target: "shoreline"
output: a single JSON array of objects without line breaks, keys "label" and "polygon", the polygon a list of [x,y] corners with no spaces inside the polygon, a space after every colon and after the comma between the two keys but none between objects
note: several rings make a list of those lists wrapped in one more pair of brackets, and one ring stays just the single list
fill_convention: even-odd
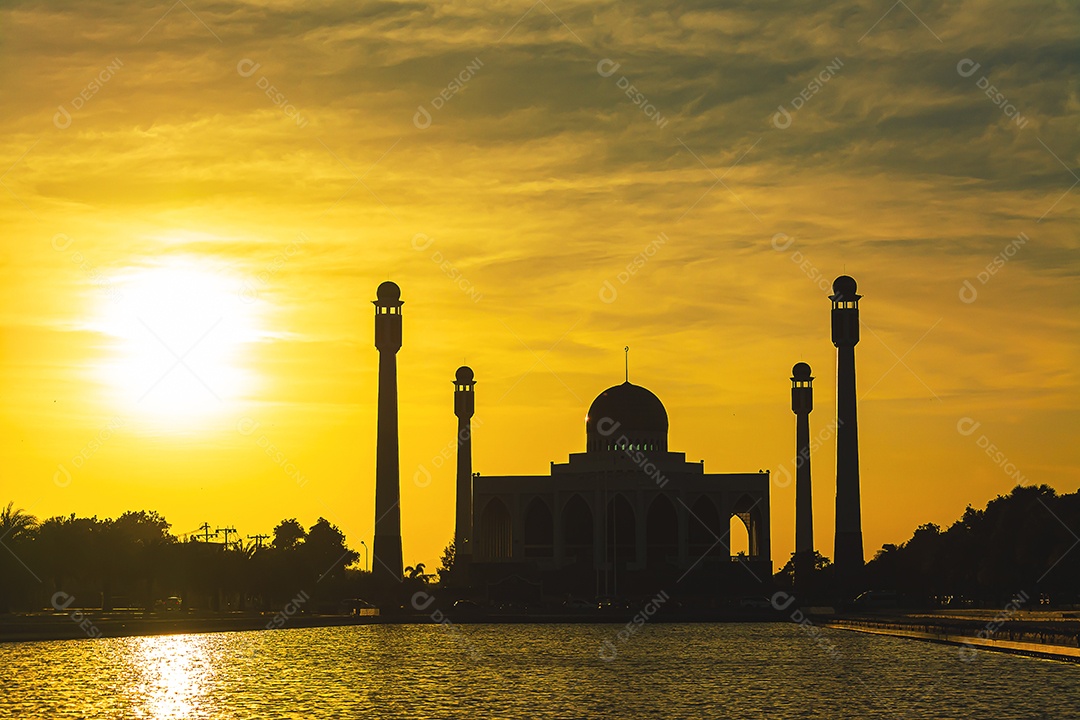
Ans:
[{"label": "shoreline", "polygon": [[[454,618],[441,613],[419,613],[348,615],[310,615],[298,613],[283,619],[278,613],[181,614],[101,613],[76,611],[72,613],[34,613],[0,618],[0,644],[128,637],[367,625],[438,624],[603,624],[622,625],[632,621],[632,613],[613,611],[561,613],[454,613]],[[1007,653],[1080,664],[1080,620],[1013,619],[989,632],[981,619],[929,614],[857,616],[837,614],[812,617],[820,626],[840,630],[956,646],[964,660],[972,658],[977,649]],[[792,622],[787,617],[772,611],[730,610],[664,612],[649,620],[658,624],[699,623]]]},{"label": "shoreline", "polygon": [[[34,642],[142,636],[369,625],[425,624],[437,625],[449,622],[454,625],[487,624],[624,624],[632,621],[633,611],[608,611],[565,613],[487,613],[465,612],[448,615],[444,612],[427,613],[350,615],[291,615],[282,621],[277,613],[235,613],[219,615],[153,615],[114,613],[105,614],[79,611],[75,613],[31,614],[0,618],[0,643]],[[669,613],[651,619],[658,623],[712,623],[781,622],[785,620],[768,611],[726,611]]]},{"label": "shoreline", "polygon": [[833,629],[956,646],[962,659],[973,659],[977,649],[1080,664],[1080,646],[1046,641],[1047,636],[1063,640],[1072,632],[1074,638],[1080,638],[1076,631],[1075,623],[1068,623],[1065,628],[1029,621],[1009,621],[1006,629],[996,629],[991,633],[985,624],[973,626],[953,619],[924,616],[915,618],[899,617],[841,617],[822,619],[821,625]]},{"label": "shoreline", "polygon": [[[74,617],[67,614],[22,616],[12,619],[0,620],[0,644],[19,642],[45,642],[49,641],[201,633],[270,630],[275,622],[275,614],[253,614],[249,613],[217,616],[157,617],[108,615],[104,617],[87,612]],[[313,627],[370,624],[379,620],[374,616],[294,616],[282,627]]]}]

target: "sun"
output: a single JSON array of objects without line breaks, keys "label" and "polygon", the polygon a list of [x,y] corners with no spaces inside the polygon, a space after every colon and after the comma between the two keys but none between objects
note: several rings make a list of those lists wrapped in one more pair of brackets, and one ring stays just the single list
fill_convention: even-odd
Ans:
[{"label": "sun", "polygon": [[95,329],[109,337],[108,352],[100,367],[100,376],[121,415],[134,415],[158,429],[191,430],[212,416],[226,414],[235,409],[236,402],[252,391],[257,378],[249,366],[251,344],[259,340],[258,309],[244,289],[243,279],[213,260],[196,257],[172,257],[151,265],[129,268],[115,276]]}]

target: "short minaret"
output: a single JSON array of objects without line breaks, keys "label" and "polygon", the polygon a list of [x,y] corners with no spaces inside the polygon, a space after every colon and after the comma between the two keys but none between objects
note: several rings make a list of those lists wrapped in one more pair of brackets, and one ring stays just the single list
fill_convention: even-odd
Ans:
[{"label": "short minaret", "polygon": [[837,350],[836,508],[835,518],[836,524],[834,558],[838,584],[841,589],[854,589],[849,586],[856,580],[864,562],[861,524],[860,483],[858,446],[855,347],[860,338],[859,298],[856,281],[848,276],[839,276],[833,284],[831,320],[832,324],[832,341]]},{"label": "short minaret", "polygon": [[387,281],[379,285],[375,304],[375,345],[379,352],[379,371],[375,524],[373,547],[372,571],[379,586],[386,587],[390,578],[398,582],[402,581],[403,565],[400,514],[400,494],[396,354],[402,346],[402,304],[399,287],[394,282]]},{"label": "short minaret", "polygon": [[454,400],[454,410],[458,420],[457,442],[458,446],[457,463],[456,497],[455,558],[455,574],[460,585],[466,585],[472,558],[472,451],[471,434],[471,419],[475,412],[474,374],[470,367],[462,366],[456,370]]},{"label": "short minaret", "polygon": [[795,579],[797,584],[801,584],[812,574],[814,549],[812,491],[811,477],[809,415],[813,408],[812,368],[805,362],[799,362],[792,367],[791,405],[797,419],[796,430],[796,503],[795,526]]}]

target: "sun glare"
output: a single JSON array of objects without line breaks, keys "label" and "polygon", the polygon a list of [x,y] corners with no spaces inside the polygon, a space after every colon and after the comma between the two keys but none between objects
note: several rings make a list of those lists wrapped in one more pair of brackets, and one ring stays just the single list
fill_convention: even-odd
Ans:
[{"label": "sun glare", "polygon": [[130,651],[122,656],[123,661],[130,664],[132,681],[122,701],[132,712],[132,716],[168,720],[192,717],[205,710],[208,684],[213,678],[211,658],[212,647],[208,635],[177,635],[172,636],[132,638],[124,644]]},{"label": "sun glare", "polygon": [[230,411],[230,404],[253,390],[253,372],[244,367],[248,345],[259,338],[255,305],[243,294],[241,279],[209,260],[197,258],[170,258],[167,262],[131,269],[114,278],[113,289],[94,328],[112,338],[111,352],[100,369],[121,414],[138,416],[159,429],[190,430],[197,428],[200,421]]}]

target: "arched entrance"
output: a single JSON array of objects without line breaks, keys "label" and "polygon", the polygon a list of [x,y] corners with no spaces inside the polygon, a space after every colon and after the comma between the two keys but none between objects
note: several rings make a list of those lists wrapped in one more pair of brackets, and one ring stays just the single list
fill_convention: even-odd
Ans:
[{"label": "arched entrance", "polygon": [[[730,522],[732,528],[731,532],[737,533],[740,524],[745,530],[745,550],[747,557],[756,558],[760,555],[760,534],[762,525],[760,500],[755,501],[748,495],[743,494],[733,507]],[[732,556],[736,555],[736,546],[732,545]]]},{"label": "arched entrance", "polygon": [[744,518],[737,514],[732,514],[729,519],[728,530],[728,534],[726,541],[729,551],[731,557],[744,556],[749,556],[749,529]]}]

